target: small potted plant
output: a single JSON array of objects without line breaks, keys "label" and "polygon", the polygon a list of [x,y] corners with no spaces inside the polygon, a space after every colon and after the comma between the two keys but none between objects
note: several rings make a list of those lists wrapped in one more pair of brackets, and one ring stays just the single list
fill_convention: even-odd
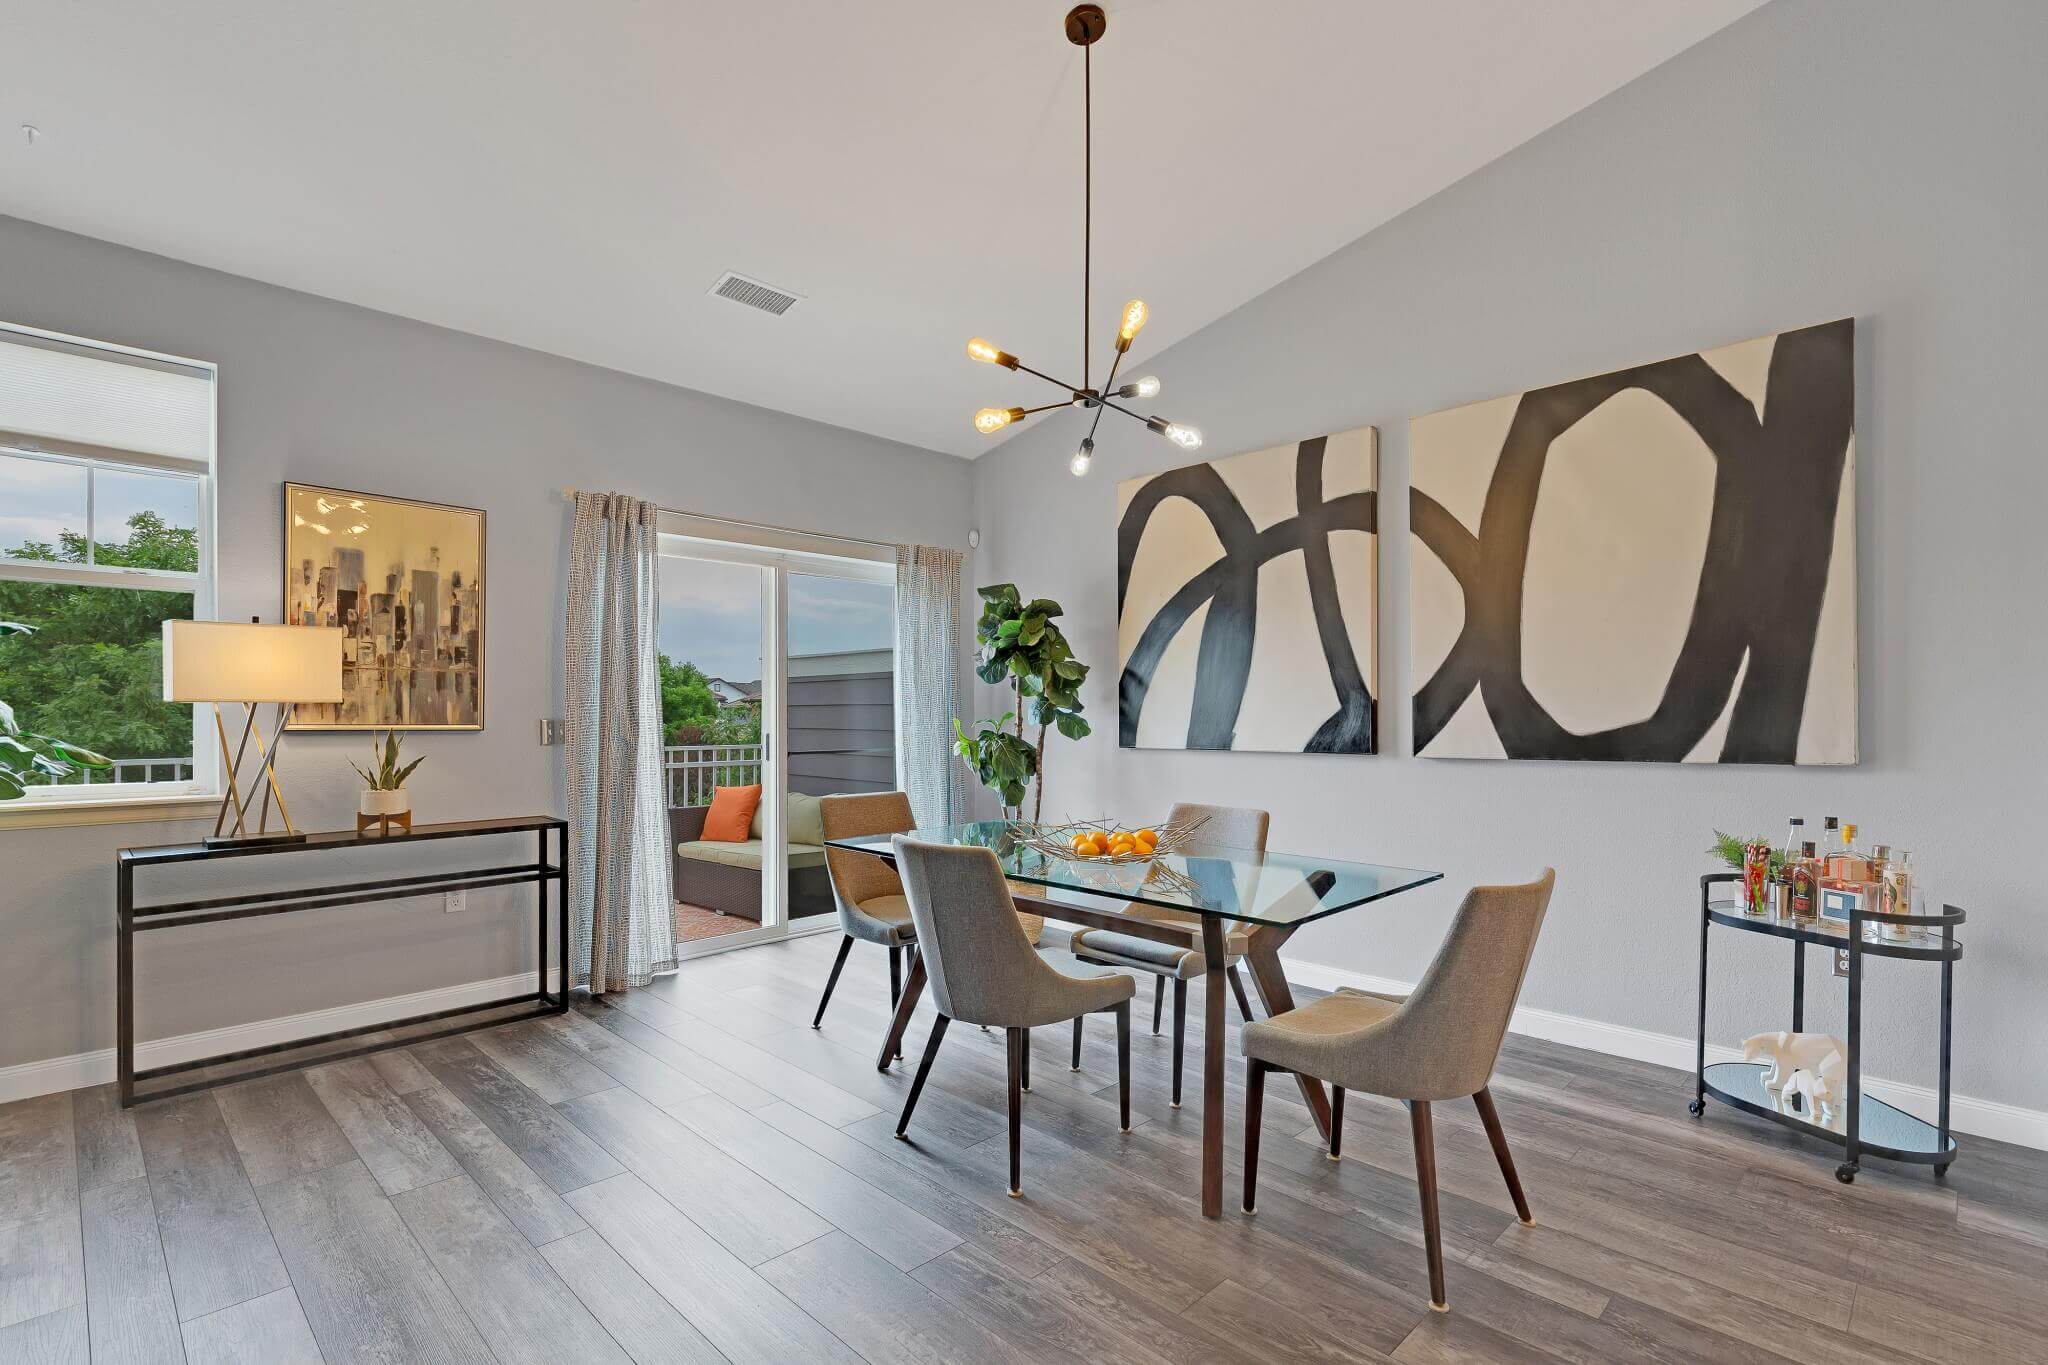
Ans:
[{"label": "small potted plant", "polygon": [[364,780],[366,787],[360,796],[357,825],[359,831],[372,824],[380,824],[386,834],[395,822],[409,831],[411,827],[411,810],[409,793],[404,790],[404,783],[424,759],[416,759],[401,766],[399,761],[401,740],[398,731],[386,731],[381,746],[373,733],[373,768],[367,769],[351,760],[351,765]]}]

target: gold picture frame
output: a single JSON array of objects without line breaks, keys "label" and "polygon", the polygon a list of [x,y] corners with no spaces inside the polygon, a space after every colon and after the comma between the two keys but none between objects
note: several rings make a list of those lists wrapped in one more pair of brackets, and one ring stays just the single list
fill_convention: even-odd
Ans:
[{"label": "gold picture frame", "polygon": [[343,702],[299,705],[288,728],[297,731],[428,730],[471,731],[485,728],[486,515],[483,510],[286,481],[283,485],[283,620],[288,624],[340,626],[346,631]]}]

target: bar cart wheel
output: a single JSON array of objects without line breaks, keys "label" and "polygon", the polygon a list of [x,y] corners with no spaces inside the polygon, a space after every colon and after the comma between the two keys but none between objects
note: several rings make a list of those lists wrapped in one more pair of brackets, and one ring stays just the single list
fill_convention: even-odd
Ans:
[{"label": "bar cart wheel", "polygon": [[1705,1107],[1704,1102],[1700,1099],[1696,1098],[1688,1104],[1688,1111],[1692,1116],[1697,1117],[1703,1115]]},{"label": "bar cart wheel", "polygon": [[1835,1175],[1840,1183],[1849,1184],[1853,1183],[1859,1168],[1858,1163],[1843,1163],[1836,1168]]}]

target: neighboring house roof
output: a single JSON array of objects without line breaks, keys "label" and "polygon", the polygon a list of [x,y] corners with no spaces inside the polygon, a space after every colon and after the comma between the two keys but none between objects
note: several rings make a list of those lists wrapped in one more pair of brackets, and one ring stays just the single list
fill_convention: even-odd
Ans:
[{"label": "neighboring house roof", "polygon": [[756,702],[760,700],[761,686],[760,681],[738,682],[718,677],[709,677],[706,681],[713,693],[725,704],[734,704],[746,702]]}]

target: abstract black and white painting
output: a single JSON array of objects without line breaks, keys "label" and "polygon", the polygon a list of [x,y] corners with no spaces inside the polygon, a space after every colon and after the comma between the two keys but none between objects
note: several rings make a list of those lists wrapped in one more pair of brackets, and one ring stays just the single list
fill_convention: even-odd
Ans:
[{"label": "abstract black and white painting", "polygon": [[1410,620],[1414,747],[1420,756],[1780,764],[1854,764],[1858,758],[1853,320],[1840,320],[1440,412],[1412,420]]},{"label": "abstract black and white painting", "polygon": [[1118,486],[1118,574],[1121,742],[1122,747],[1367,754],[1377,751],[1376,431],[1369,426],[1132,480]]}]

